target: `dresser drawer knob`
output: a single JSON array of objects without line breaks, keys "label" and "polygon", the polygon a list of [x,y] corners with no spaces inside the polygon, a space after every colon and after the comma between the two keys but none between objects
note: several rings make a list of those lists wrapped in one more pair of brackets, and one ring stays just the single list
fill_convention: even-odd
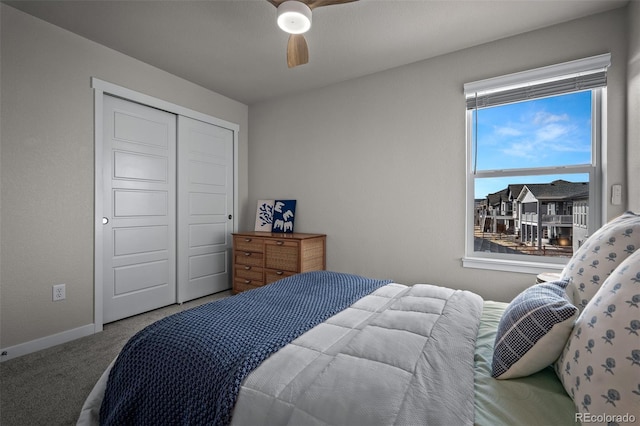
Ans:
[{"label": "dresser drawer knob", "polygon": [[278,275],[282,275],[283,273],[283,271],[276,271],[277,276]]},{"label": "dresser drawer knob", "polygon": [[246,270],[249,270],[253,268],[250,266],[244,266],[245,271]]},{"label": "dresser drawer knob", "polygon": [[250,252],[245,252],[245,254],[244,252],[245,256],[251,256],[252,253]]},{"label": "dresser drawer knob", "polygon": [[284,243],[284,242],[279,240],[275,242],[277,243],[275,244],[279,245],[283,245]]},{"label": "dresser drawer knob", "polygon": [[244,280],[245,284],[250,284],[251,282],[251,280],[245,280],[245,282]]},{"label": "dresser drawer knob", "polygon": [[250,242],[253,240],[250,238],[245,238],[244,241],[246,242]]}]

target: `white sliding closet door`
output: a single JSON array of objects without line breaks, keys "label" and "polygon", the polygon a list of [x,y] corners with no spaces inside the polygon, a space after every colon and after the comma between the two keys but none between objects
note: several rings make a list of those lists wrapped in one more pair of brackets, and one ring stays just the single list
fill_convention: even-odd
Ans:
[{"label": "white sliding closet door", "polygon": [[110,96],[104,96],[103,113],[103,180],[104,184],[103,255],[104,268],[103,283],[104,319],[105,323],[171,304],[176,300],[176,115]]},{"label": "white sliding closet door", "polygon": [[233,205],[233,152],[234,134],[232,130],[179,115],[178,123],[178,303],[230,288],[230,260]]}]

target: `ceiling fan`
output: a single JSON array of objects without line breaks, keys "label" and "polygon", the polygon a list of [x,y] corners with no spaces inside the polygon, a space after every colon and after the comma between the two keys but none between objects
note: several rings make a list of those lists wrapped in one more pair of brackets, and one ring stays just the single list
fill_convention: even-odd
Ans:
[{"label": "ceiling fan", "polygon": [[284,31],[290,34],[287,47],[287,64],[289,68],[308,63],[309,57],[307,44],[303,34],[310,29],[311,25],[312,10],[319,7],[334,5],[352,2],[358,0],[266,0],[277,8],[277,22],[279,27]]}]

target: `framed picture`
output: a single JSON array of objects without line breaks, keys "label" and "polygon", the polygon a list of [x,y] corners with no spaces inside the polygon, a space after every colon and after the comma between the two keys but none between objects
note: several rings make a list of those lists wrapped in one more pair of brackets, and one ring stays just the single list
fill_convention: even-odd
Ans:
[{"label": "framed picture", "polygon": [[257,205],[255,226],[254,231],[271,232],[272,230],[274,208],[275,200],[258,200]]},{"label": "framed picture", "polygon": [[273,217],[272,232],[287,233],[294,233],[294,222],[295,216],[296,200],[275,200],[273,208]]}]

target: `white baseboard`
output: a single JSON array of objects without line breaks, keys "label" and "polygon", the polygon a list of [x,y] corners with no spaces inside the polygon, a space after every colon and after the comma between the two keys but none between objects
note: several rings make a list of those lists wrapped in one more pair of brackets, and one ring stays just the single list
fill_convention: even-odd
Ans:
[{"label": "white baseboard", "polygon": [[2,362],[18,357],[51,347],[93,334],[96,332],[95,324],[87,324],[87,325],[48,336],[6,348],[0,348],[0,362]]}]

